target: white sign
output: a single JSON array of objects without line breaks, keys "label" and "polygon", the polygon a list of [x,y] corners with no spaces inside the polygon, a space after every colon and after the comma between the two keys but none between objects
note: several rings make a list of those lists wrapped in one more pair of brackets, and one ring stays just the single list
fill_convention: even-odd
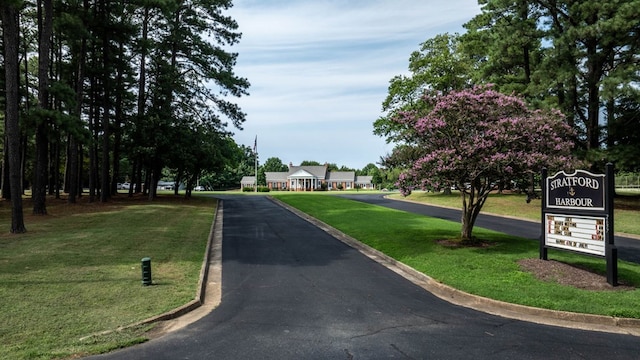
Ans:
[{"label": "white sign", "polygon": [[606,217],[594,217],[551,214],[545,213],[545,246],[597,255],[601,256],[605,256],[606,233],[605,229],[606,223]]}]

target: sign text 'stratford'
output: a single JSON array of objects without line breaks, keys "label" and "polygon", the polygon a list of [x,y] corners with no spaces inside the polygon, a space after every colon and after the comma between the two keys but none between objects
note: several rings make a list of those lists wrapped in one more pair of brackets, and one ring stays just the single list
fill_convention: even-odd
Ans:
[{"label": "sign text 'stratford'", "polygon": [[567,174],[564,172],[560,172],[547,179],[547,186],[548,192],[546,200],[546,207],[560,209],[574,209],[604,211],[604,175],[598,175],[583,171],[577,171],[573,174]]},{"label": "sign text 'stratford'", "polygon": [[585,187],[590,188],[596,190],[602,187],[598,179],[587,177],[574,176],[570,177],[564,177],[555,179],[550,182],[550,190],[552,191],[560,187]]}]

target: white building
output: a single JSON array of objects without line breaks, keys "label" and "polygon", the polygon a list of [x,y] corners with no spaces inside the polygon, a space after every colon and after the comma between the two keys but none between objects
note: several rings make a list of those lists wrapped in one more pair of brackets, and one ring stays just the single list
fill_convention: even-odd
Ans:
[{"label": "white building", "polygon": [[[267,187],[272,190],[305,191],[316,191],[324,189],[329,190],[346,190],[358,188],[363,189],[375,189],[372,180],[372,176],[356,176],[354,171],[347,172],[333,171],[328,171],[328,165],[318,166],[294,166],[290,164],[288,172],[265,172]],[[255,184],[255,176],[244,176],[241,181],[241,188],[249,187],[253,188]]]}]

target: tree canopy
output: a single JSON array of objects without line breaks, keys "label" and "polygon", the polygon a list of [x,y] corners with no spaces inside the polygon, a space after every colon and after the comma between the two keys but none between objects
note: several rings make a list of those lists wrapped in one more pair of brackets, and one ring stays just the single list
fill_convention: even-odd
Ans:
[{"label": "tree canopy", "polygon": [[262,167],[265,172],[281,172],[288,171],[288,166],[284,164],[283,163],[281,159],[276,157],[272,157],[267,159]]},{"label": "tree canopy", "polygon": [[[17,178],[8,176],[9,166],[3,167],[3,197],[21,197],[25,187],[31,187],[35,214],[46,214],[45,195],[61,196],[61,190],[67,193],[68,202],[73,203],[88,187],[89,201],[107,201],[115,193],[118,182],[131,181],[131,193],[145,191],[151,200],[155,197],[156,185],[167,169],[185,182],[189,188],[205,173],[238,166],[236,151],[240,148],[232,141],[232,129],[241,129],[246,115],[234,102],[235,98],[248,94],[249,81],[233,72],[238,54],[228,51],[241,37],[236,21],[225,14],[232,5],[232,0],[179,0],[145,1],[90,0],[82,1],[56,0],[29,1],[1,2],[3,34],[1,48],[6,74],[1,81],[7,93],[17,91],[18,97],[8,96],[0,106],[9,119],[21,119],[17,133],[12,135],[18,146],[12,153],[22,161],[12,169],[20,171]],[[4,151],[14,146],[5,142]],[[17,187],[9,194],[9,185]]]},{"label": "tree canopy", "polygon": [[603,160],[617,160],[607,152],[619,141],[611,129],[629,97],[640,99],[638,51],[640,47],[640,19],[637,15],[640,8],[640,0],[567,1],[527,0],[481,0],[482,12],[464,26],[469,30],[461,39],[463,51],[475,61],[476,72],[473,77],[475,83],[494,83],[501,92],[522,94],[535,107],[554,107],[560,109],[566,117],[566,121],[576,131],[576,153],[589,162],[592,168],[603,168]]},{"label": "tree canopy", "polygon": [[441,34],[427,40],[409,56],[408,75],[394,76],[390,81],[387,98],[382,103],[384,115],[374,122],[374,132],[395,145],[393,151],[380,159],[386,184],[396,178],[406,193],[414,186],[448,189],[452,186],[462,191],[464,213],[462,238],[470,238],[474,219],[486,198],[487,191],[497,184],[509,185],[507,181],[531,171],[539,171],[542,165],[553,167],[559,159],[578,158],[582,167],[603,172],[605,163],[613,161],[619,171],[640,172],[638,137],[640,126],[640,60],[638,56],[640,48],[640,0],[605,0],[596,2],[587,0],[478,0],[482,12],[463,25],[467,31],[461,35]]},{"label": "tree canopy", "polygon": [[639,171],[636,146],[630,144],[635,129],[640,128],[637,105],[640,100],[640,72],[638,55],[640,48],[640,18],[638,14],[640,0],[569,1],[525,0],[479,0],[482,12],[464,24],[467,31],[461,35],[441,34],[425,41],[409,58],[408,69],[410,74],[393,77],[390,82],[387,97],[381,105],[386,114],[374,122],[374,133],[397,145],[394,151],[396,163],[381,162],[388,168],[405,167],[414,157],[411,146],[407,147],[405,140],[413,135],[413,129],[392,120],[398,112],[410,110],[424,114],[431,110],[428,103],[418,101],[426,92],[435,91],[445,94],[452,90],[460,90],[483,84],[492,84],[496,91],[523,96],[529,107],[540,109],[559,109],[565,117],[565,122],[573,129],[575,146],[573,152],[592,170],[603,170],[606,162],[614,162],[619,171]]},{"label": "tree canopy", "polygon": [[412,145],[416,156],[409,170],[402,174],[399,181],[401,192],[406,196],[414,187],[439,189],[454,186],[461,191],[463,206],[461,238],[466,241],[473,240],[472,231],[476,218],[488,196],[501,183],[508,183],[532,172],[538,172],[544,167],[556,168],[575,165],[570,153],[573,147],[571,139],[572,131],[559,111],[547,110],[530,110],[522,98],[504,95],[488,87],[480,86],[465,90],[453,91],[445,95],[436,94],[422,98],[432,110],[425,116],[420,116],[411,111],[400,113],[393,120],[414,129]]},{"label": "tree canopy", "polygon": [[459,45],[459,35],[441,34],[424,42],[418,51],[414,51],[410,56],[408,67],[411,75],[402,75],[396,76],[390,80],[388,94],[381,107],[388,114],[377,120],[374,124],[374,134],[386,137],[388,142],[397,141],[403,141],[404,131],[412,131],[403,127],[392,119],[398,112],[406,110],[420,111],[424,103],[420,101],[426,91],[438,91],[444,93],[465,88],[470,84],[471,61],[460,52]]}]

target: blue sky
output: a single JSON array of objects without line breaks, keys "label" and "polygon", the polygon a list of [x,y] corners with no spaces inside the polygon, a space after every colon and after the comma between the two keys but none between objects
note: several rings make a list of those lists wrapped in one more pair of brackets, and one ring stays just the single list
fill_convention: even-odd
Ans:
[{"label": "blue sky", "polygon": [[481,11],[476,0],[342,0],[236,0],[228,13],[239,23],[242,40],[230,50],[239,53],[236,74],[247,78],[251,82],[250,95],[235,100],[248,115],[242,131],[234,129],[236,143],[252,147],[257,135],[259,159],[262,164],[270,157],[279,157],[283,163],[296,165],[305,160],[333,163],[359,169],[370,163],[375,163],[393,148],[380,137],[373,135],[373,122],[382,115],[381,105],[387,94],[389,80],[397,75],[407,74],[409,56],[426,40],[444,32],[464,32],[462,25]]}]

